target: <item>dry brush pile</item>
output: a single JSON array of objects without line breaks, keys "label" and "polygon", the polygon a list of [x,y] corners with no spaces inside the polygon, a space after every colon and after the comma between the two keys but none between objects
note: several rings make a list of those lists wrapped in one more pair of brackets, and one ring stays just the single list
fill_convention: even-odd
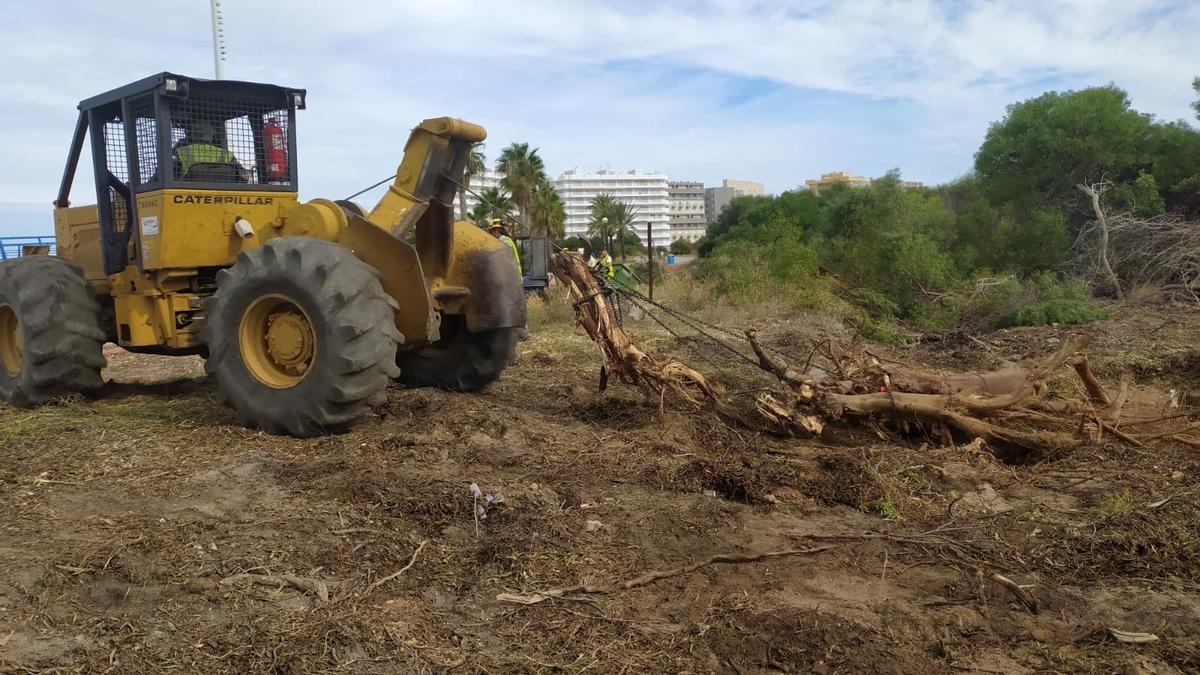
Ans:
[{"label": "dry brush pile", "polygon": [[1079,233],[1074,248],[1076,270],[1095,287],[1107,290],[1119,299],[1134,286],[1145,285],[1157,287],[1169,298],[1200,303],[1200,224],[1172,212],[1145,218],[1130,210],[1115,210],[1105,206],[1104,197],[1113,187],[1110,182],[1102,181],[1097,183],[1077,185],[1077,189],[1088,197],[1094,217]]}]

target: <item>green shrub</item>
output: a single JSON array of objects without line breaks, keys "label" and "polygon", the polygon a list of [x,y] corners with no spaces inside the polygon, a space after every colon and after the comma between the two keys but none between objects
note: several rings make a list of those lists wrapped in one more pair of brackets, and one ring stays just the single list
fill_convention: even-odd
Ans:
[{"label": "green shrub", "polygon": [[868,514],[872,514],[877,515],[887,520],[899,521],[904,519],[898,506],[893,502],[885,497],[864,503],[859,507],[861,512]]},{"label": "green shrub", "polygon": [[700,262],[696,269],[696,277],[714,284],[718,294],[736,305],[755,304],[777,293],[776,285],[770,277],[765,263],[760,256],[758,247],[746,241],[732,241],[719,246]]},{"label": "green shrub", "polygon": [[695,247],[693,243],[686,239],[677,239],[672,241],[669,248],[669,252],[673,254],[690,254],[695,251]]},{"label": "green shrub", "polygon": [[888,297],[880,292],[865,288],[850,289],[846,294],[846,299],[852,304],[864,310],[871,318],[891,321],[895,320],[900,313],[900,307]]},{"label": "green shrub", "polygon": [[873,341],[892,346],[902,346],[911,344],[912,340],[909,336],[899,330],[893,323],[876,320],[864,314],[854,314],[849,319],[852,326],[864,337]]},{"label": "green shrub", "polygon": [[1039,277],[1029,282],[1037,286],[1038,294],[1037,302],[1017,310],[1002,319],[999,325],[1006,327],[1026,325],[1030,326],[1054,324],[1081,324],[1108,318],[1108,313],[1093,301],[1087,288],[1081,281],[1059,282],[1051,278]]}]

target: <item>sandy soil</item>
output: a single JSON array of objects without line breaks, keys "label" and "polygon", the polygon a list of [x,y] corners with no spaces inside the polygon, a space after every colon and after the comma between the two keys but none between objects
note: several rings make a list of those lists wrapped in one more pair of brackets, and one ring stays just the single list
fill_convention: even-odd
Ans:
[{"label": "sandy soil", "polygon": [[[984,450],[916,438],[899,445],[867,429],[842,429],[824,441],[779,439],[727,428],[703,410],[661,410],[620,385],[595,395],[598,354],[565,320],[540,324],[502,380],[479,395],[394,389],[387,404],[346,434],[308,440],[273,437],[237,426],[196,359],[138,356],[111,349],[108,389],[96,400],[70,400],[33,410],[0,409],[0,672],[462,672],[1172,673],[1200,671],[1200,450],[1184,446],[1137,449],[1101,441],[1018,467],[1000,463]],[[944,335],[900,354],[931,367],[984,367],[1045,354],[1069,333],[1093,332],[1092,362],[1102,379],[1132,375],[1148,417],[1161,414],[1171,388],[1179,398],[1200,372],[1195,309],[1114,309],[1114,320],[1085,328],[1022,329],[982,336]],[[519,604],[496,598],[579,584],[605,585],[723,554],[752,554],[790,549],[819,551],[704,567],[625,590]],[[725,379],[728,390],[753,389],[755,376],[694,340],[676,340],[648,321],[632,330],[653,351],[677,353]],[[796,317],[762,322],[769,345],[787,353],[815,321]],[[998,573],[1020,585],[1036,604],[1036,613],[993,577]],[[1139,645],[1115,640],[1111,630],[1154,634],[1156,641]]]}]

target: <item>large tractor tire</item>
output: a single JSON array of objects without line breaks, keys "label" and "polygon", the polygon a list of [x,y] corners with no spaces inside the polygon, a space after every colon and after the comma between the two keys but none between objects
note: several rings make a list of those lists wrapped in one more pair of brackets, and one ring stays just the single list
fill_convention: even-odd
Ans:
[{"label": "large tractor tire", "polygon": [[107,364],[101,349],[106,337],[100,326],[100,308],[81,270],[62,259],[45,256],[30,256],[0,263],[0,399],[17,406],[33,406],[67,394],[96,390],[102,386],[101,369]]},{"label": "large tractor tire", "polygon": [[477,391],[498,378],[513,356],[518,328],[502,328],[474,333],[467,330],[464,318],[459,315],[444,315],[441,329],[442,338],[431,345],[398,353],[396,359],[400,369],[400,382],[411,387],[431,387],[455,391]]},{"label": "large tractor tire", "polygon": [[398,374],[394,356],[402,338],[394,324],[393,302],[383,289],[376,272],[347,249],[331,242],[305,237],[288,237],[267,242],[263,247],[242,253],[233,266],[217,275],[217,291],[206,303],[207,320],[201,336],[208,348],[205,370],[216,379],[222,399],[234,409],[241,424],[274,433],[306,437],[337,431],[360,419],[370,407],[384,403],[387,386]]}]

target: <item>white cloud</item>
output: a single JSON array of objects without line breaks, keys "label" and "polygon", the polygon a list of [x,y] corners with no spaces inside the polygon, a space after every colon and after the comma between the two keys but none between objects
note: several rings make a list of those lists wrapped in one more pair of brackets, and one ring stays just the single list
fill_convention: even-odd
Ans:
[{"label": "white cloud", "polygon": [[[511,140],[528,140],[540,148],[554,172],[574,165],[652,168],[713,183],[726,176],[765,180],[771,190],[787,189],[824,170],[846,169],[872,175],[898,165],[911,177],[935,182],[966,172],[988,123],[1003,115],[1004,105],[1051,88],[1079,88],[1113,81],[1130,92],[1135,108],[1170,119],[1189,117],[1190,79],[1200,73],[1193,42],[1200,31],[1200,3],[1141,0],[888,1],[884,0],[793,2],[762,0],[687,2],[536,0],[360,0],[224,0],[230,55],[227,76],[309,87],[311,108],[301,116],[301,168],[306,196],[344,195],[392,170],[409,127],[423,117],[450,114],[486,124],[493,154]],[[7,63],[0,82],[0,142],[23,158],[0,166],[0,202],[46,202],[54,194],[78,99],[162,69],[204,76],[211,72],[207,2],[172,0],[98,4],[76,1],[14,6],[0,28]]]}]

